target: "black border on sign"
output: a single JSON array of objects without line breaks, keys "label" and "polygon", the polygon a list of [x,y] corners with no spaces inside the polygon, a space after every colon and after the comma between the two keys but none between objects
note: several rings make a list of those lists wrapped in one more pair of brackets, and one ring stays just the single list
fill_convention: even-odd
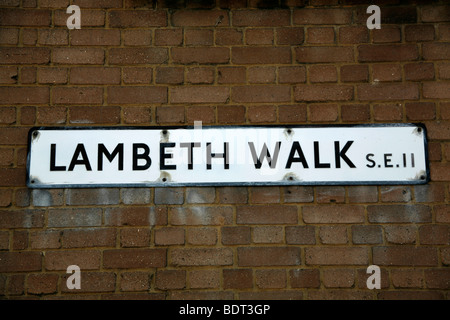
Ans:
[{"label": "black border on sign", "polygon": [[350,181],[328,182],[308,182],[283,180],[271,182],[233,182],[181,183],[171,182],[116,184],[63,184],[53,185],[35,184],[30,181],[31,144],[33,132],[40,130],[161,130],[184,129],[196,129],[193,125],[185,126],[78,126],[50,127],[44,126],[31,128],[28,133],[26,183],[29,188],[43,189],[66,188],[110,188],[157,187],[184,187],[197,186],[201,187],[208,186],[291,186],[299,185],[306,186],[323,186],[327,185],[334,186],[380,185],[416,185],[427,184],[430,180],[429,156],[428,151],[427,130],[425,124],[421,123],[383,123],[377,124],[332,124],[326,125],[322,124],[316,125],[236,125],[202,126],[202,130],[215,129],[254,128],[283,128],[287,129],[304,128],[339,128],[384,127],[417,127],[423,129],[425,162],[426,166],[426,177],[422,180],[396,181]]}]

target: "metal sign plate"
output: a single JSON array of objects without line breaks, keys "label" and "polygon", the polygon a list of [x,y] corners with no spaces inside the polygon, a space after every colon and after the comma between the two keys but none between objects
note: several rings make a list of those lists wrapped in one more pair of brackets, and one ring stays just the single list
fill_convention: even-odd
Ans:
[{"label": "metal sign plate", "polygon": [[168,186],[207,185],[320,185],[391,184],[423,184],[429,181],[426,134],[425,126],[418,124],[384,124],[380,125],[292,126],[261,126],[193,127],[43,127],[30,129],[29,141],[27,185],[32,188]]}]

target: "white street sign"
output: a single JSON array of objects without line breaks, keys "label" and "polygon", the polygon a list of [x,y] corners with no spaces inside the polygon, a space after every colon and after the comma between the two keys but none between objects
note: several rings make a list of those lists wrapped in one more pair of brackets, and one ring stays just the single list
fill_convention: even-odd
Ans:
[{"label": "white street sign", "polygon": [[34,128],[30,132],[27,185],[36,188],[77,187],[106,187],[210,185],[344,185],[367,184],[423,184],[429,180],[425,126],[408,124],[385,124],[381,125],[327,126],[267,126],[191,127],[96,127]]}]

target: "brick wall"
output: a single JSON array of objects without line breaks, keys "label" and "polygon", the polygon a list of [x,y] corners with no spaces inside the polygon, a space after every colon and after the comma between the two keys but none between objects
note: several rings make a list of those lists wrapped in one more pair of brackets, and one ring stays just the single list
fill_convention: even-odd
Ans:
[{"label": "brick wall", "polygon": [[[447,1],[397,0],[376,1],[381,6],[382,29],[369,30],[366,26],[368,0],[294,0],[278,1],[236,0],[198,1],[90,0],[0,0],[0,296],[5,298],[52,299],[60,298],[229,299],[449,299],[450,277],[449,223],[450,177],[450,7]],[[205,125],[292,124],[331,124],[423,122],[428,130],[431,182],[421,186],[339,186],[57,189],[31,190],[25,184],[28,130],[33,126],[69,126],[190,125],[197,119]],[[382,289],[368,290],[366,268],[373,263],[381,267]],[[68,30],[66,9],[71,3],[81,6],[81,30]],[[81,290],[68,290],[66,267],[75,264],[81,268]]]}]

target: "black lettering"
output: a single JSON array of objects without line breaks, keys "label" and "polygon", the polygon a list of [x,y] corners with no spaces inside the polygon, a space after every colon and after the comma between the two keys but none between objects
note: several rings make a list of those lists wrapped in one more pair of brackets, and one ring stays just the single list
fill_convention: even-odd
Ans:
[{"label": "black lettering", "polygon": [[180,143],[180,147],[184,147],[188,148],[188,170],[192,170],[193,168],[193,148],[196,147],[200,147],[201,145],[201,143]]},{"label": "black lettering", "polygon": [[366,160],[370,162],[372,164],[368,165],[370,164],[365,165],[369,168],[374,168],[376,164],[376,162],[370,158],[374,157],[374,154],[370,154],[372,153],[366,155]]},{"label": "black lettering", "polygon": [[165,163],[165,159],[169,159],[173,158],[173,154],[171,153],[165,153],[165,148],[171,148],[175,147],[176,144],[174,143],[160,143],[160,170],[176,170],[176,165],[166,165]]},{"label": "black lettering", "polygon": [[251,152],[254,164],[256,169],[260,169],[262,165],[264,158],[266,158],[270,168],[275,168],[276,166],[278,156],[281,144],[280,140],[279,142],[276,143],[275,148],[273,154],[273,159],[265,143],[264,144],[260,154],[257,158],[255,147],[253,142],[248,142]]},{"label": "black lettering", "polygon": [[319,143],[318,141],[314,141],[314,152],[315,168],[329,168],[331,167],[330,163],[320,163],[320,156],[319,147]]},{"label": "black lettering", "polygon": [[[136,143],[138,144],[133,144],[133,171],[145,170],[149,168],[150,167],[152,162],[150,156],[149,158],[150,149],[148,145],[140,143]],[[138,163],[140,159],[145,160],[145,164],[141,165]],[[139,148],[144,150],[144,152],[142,153],[138,153]]]},{"label": "black lettering", "polygon": [[[304,168],[308,168],[308,165],[301,147],[299,142],[298,141],[294,141],[293,143],[286,166],[286,169],[290,169],[293,162],[301,162]],[[296,153],[298,153],[299,157],[295,157]]]},{"label": "black lettering", "polygon": [[[76,164],[77,165],[84,165],[87,171],[92,171],[92,169],[86,152],[85,148],[83,144],[78,144],[75,151],[68,169],[68,171],[73,171]],[[78,159],[80,155],[81,155],[81,159]]]},{"label": "black lettering", "polygon": [[206,144],[207,148],[207,164],[206,169],[211,171],[212,167],[211,162],[212,158],[222,158],[225,160],[224,163],[224,169],[229,169],[229,144],[228,142],[224,142],[224,152],[219,154],[220,153],[212,153],[211,148],[211,143],[209,142]]},{"label": "black lettering", "polygon": [[341,158],[345,161],[350,168],[354,168],[356,167],[353,163],[346,155],[346,153],[354,141],[348,141],[345,145],[341,151],[340,149],[340,145],[339,141],[335,141],[334,143],[335,147],[335,156],[336,168],[341,168]]},{"label": "black lettering", "polygon": [[98,158],[97,165],[98,171],[102,171],[103,169],[103,155],[104,157],[105,155],[109,162],[112,162],[117,155],[119,156],[118,163],[118,170],[121,171],[123,170],[124,156],[123,157],[124,150],[123,152],[124,148],[123,143],[119,143],[113,151],[112,154],[108,151],[104,144],[99,144],[98,147]]},{"label": "black lettering", "polygon": [[411,153],[411,167],[414,168],[415,166],[415,162],[414,155],[415,154]]},{"label": "black lettering", "polygon": [[56,159],[56,144],[51,144],[50,161],[50,171],[66,171],[66,166],[57,166],[55,165]]},{"label": "black lettering", "polygon": [[390,168],[394,166],[392,165],[388,164],[391,162],[390,156],[391,158],[392,154],[384,154],[384,165],[386,168]]}]

